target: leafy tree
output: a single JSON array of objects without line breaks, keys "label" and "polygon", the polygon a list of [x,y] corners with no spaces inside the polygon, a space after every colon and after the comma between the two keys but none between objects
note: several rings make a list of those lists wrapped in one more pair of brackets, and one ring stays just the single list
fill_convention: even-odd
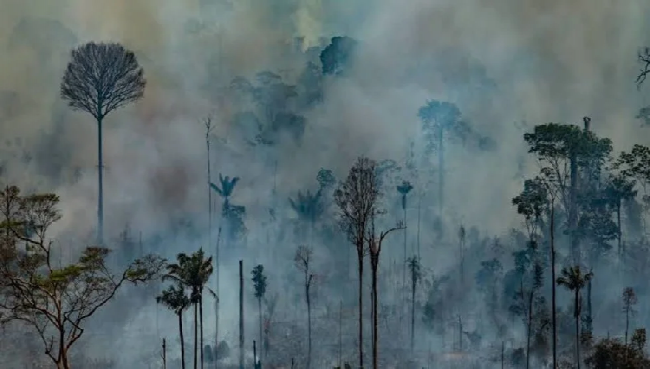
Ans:
[{"label": "leafy tree", "polygon": [[351,61],[358,46],[358,42],[350,37],[343,36],[331,37],[331,43],[323,49],[320,55],[320,59],[322,66],[322,73],[325,75],[330,75],[339,76],[344,75],[350,66]]},{"label": "leafy tree", "polygon": [[308,322],[308,348],[306,369],[311,369],[312,341],[311,307],[311,297],[310,290],[314,279],[314,275],[311,271],[313,250],[306,246],[299,246],[295,254],[294,259],[296,267],[304,274],[304,282],[305,300],[307,308]]},{"label": "leafy tree", "polygon": [[[633,179],[637,182],[643,191],[642,200],[645,206],[645,212],[650,211],[650,147],[637,144],[633,146],[632,150],[628,152],[622,152],[613,167],[620,170],[620,174],[628,178]],[[645,219],[643,217],[643,223],[644,233],[647,232],[647,227]]]},{"label": "leafy tree", "polygon": [[155,298],[157,302],[164,305],[178,316],[181,352],[181,360],[182,368],[185,369],[185,352],[184,345],[183,322],[183,313],[191,304],[189,297],[185,294],[185,287],[181,284],[176,284],[170,286]]},{"label": "leafy tree", "polygon": [[637,303],[637,297],[634,289],[630,287],[626,287],[623,292],[622,299],[623,297],[623,310],[626,316],[625,335],[625,345],[629,344],[628,343],[629,319],[631,314],[634,314],[634,307]]},{"label": "leafy tree", "polygon": [[443,207],[445,172],[444,166],[445,162],[444,157],[444,150],[445,134],[451,131],[455,132],[460,127],[466,125],[462,120],[461,112],[455,104],[448,102],[443,102],[431,100],[418,110],[418,116],[422,122],[422,126],[425,138],[427,142],[427,151],[430,152],[436,151],[438,156],[438,200],[439,216],[441,216]]},{"label": "leafy tree", "polygon": [[[568,217],[568,232],[571,237],[571,249],[574,261],[578,262],[580,258],[579,241],[577,232],[579,219],[579,203],[578,199],[579,183],[579,168],[587,169],[594,176],[612,151],[611,140],[598,138],[593,132],[586,129],[582,129],[575,125],[549,123],[535,126],[533,132],[524,134],[524,139],[529,146],[529,153],[536,155],[542,166],[542,174],[558,195],[561,204]],[[587,123],[589,118],[585,118]]]},{"label": "leafy tree", "polygon": [[[259,323],[259,342],[263,343],[263,322],[262,305],[262,301],[265,296],[267,288],[267,278],[264,274],[264,269],[263,265],[259,264],[252,271],[252,279],[255,293],[255,297],[258,301]],[[260,344],[261,352],[263,349],[264,344]]]},{"label": "leafy tree", "polygon": [[153,280],[164,267],[164,260],[154,255],[148,255],[131,263],[122,273],[114,274],[106,264],[110,250],[102,247],[86,247],[76,261],[59,267],[54,265],[53,256],[56,252],[48,235],[48,229],[62,217],[58,209],[59,197],[52,193],[21,195],[20,190],[12,186],[0,191],[0,232],[3,236],[0,241],[0,323],[21,322],[33,328],[42,341],[45,353],[59,369],[70,369],[69,353],[72,347],[83,335],[85,322],[112,299],[120,288],[128,282],[136,284]]},{"label": "leafy tree", "polygon": [[574,266],[572,267],[566,267],[561,270],[561,275],[556,281],[559,286],[563,286],[570,291],[574,293],[574,313],[575,323],[576,345],[576,365],[578,369],[580,368],[580,328],[579,324],[582,305],[581,291],[593,277],[593,272],[584,273],[580,267],[581,266]]},{"label": "leafy tree", "polygon": [[[198,357],[197,352],[200,347],[201,365],[203,365],[203,293],[205,289],[216,298],[216,294],[206,286],[213,272],[212,257],[205,258],[204,250],[201,247],[198,251],[189,256],[183,253],[177,254],[177,263],[167,265],[167,273],[163,277],[164,280],[172,280],[183,285],[190,290],[189,298],[194,308],[194,368],[196,369],[198,364]],[[200,346],[198,340],[199,324],[200,322]]]},{"label": "leafy tree", "polygon": [[60,89],[61,96],[72,109],[87,112],[95,118],[98,128],[98,235],[98,241],[101,246],[103,241],[103,168],[102,125],[105,117],[113,111],[143,97],[146,81],[143,75],[143,70],[140,66],[134,53],[125,49],[122,45],[115,43],[99,43],[89,42],[71,51],[71,59],[63,76]]},{"label": "leafy tree", "polygon": [[410,272],[411,282],[411,352],[412,354],[414,349],[415,331],[415,299],[417,288],[418,282],[421,280],[422,276],[421,266],[419,257],[413,256],[407,260],[407,264]]},{"label": "leafy tree", "polygon": [[359,356],[359,367],[363,367],[363,260],[366,253],[365,237],[370,229],[372,220],[377,210],[377,201],[379,194],[379,188],[376,162],[366,157],[359,157],[351,169],[345,181],[341,182],[334,195],[335,202],[339,209],[339,219],[341,227],[350,242],[354,244],[357,253],[358,265],[358,304],[359,314],[358,318],[359,328],[358,334]]},{"label": "leafy tree", "polygon": [[638,329],[633,334],[631,344],[627,345],[616,339],[607,338],[600,341],[596,344],[592,353],[585,361],[587,365],[594,369],[626,368],[643,369],[650,368],[650,360],[644,350],[646,342],[646,334],[645,329]]},{"label": "leafy tree", "polygon": [[623,203],[636,197],[637,192],[634,188],[636,184],[636,181],[630,180],[620,173],[616,175],[610,175],[607,182],[606,193],[607,199],[613,204],[616,215],[616,220],[618,251],[620,256],[622,250],[622,228],[621,215]]}]

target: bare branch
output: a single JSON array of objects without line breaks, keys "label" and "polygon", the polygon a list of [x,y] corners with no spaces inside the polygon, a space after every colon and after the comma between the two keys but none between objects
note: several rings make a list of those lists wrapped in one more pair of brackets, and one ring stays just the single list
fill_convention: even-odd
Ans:
[{"label": "bare branch", "polygon": [[134,53],[117,43],[98,43],[90,42],[71,51],[71,59],[62,80],[60,91],[61,96],[73,110],[79,110],[87,112],[100,122],[110,112],[143,97],[146,81],[143,75],[143,70],[140,66]]}]

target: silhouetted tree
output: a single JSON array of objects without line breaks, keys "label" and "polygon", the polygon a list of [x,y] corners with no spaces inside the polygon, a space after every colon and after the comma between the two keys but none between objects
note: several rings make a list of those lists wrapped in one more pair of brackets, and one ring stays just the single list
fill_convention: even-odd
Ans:
[{"label": "silhouetted tree", "polygon": [[[262,305],[262,301],[265,297],[267,286],[267,278],[264,274],[264,269],[263,265],[259,264],[251,272],[252,276],[252,280],[254,288],[255,293],[255,297],[258,303],[259,323],[259,342],[263,343],[263,322]],[[263,345],[261,343],[260,348],[262,352]],[[261,352],[260,356],[263,356]]]},{"label": "silhouetted tree", "polygon": [[0,241],[0,324],[11,322],[21,322],[34,329],[44,344],[44,352],[59,369],[70,369],[69,351],[83,334],[85,322],[112,299],[120,288],[128,282],[135,284],[154,280],[165,265],[163,260],[153,254],[133,261],[121,274],[113,274],[106,263],[111,250],[100,247],[86,247],[77,260],[67,265],[55,266],[53,244],[47,231],[62,217],[58,209],[59,197],[50,193],[23,196],[17,187],[12,186],[0,191],[0,234],[4,235]]},{"label": "silhouetted tree", "polygon": [[[198,349],[200,348],[201,367],[203,364],[203,297],[203,293],[205,289],[216,298],[216,294],[206,286],[213,272],[212,257],[205,258],[204,252],[201,247],[198,251],[189,256],[183,253],[177,255],[177,263],[167,265],[168,272],[163,276],[163,280],[172,280],[183,285],[190,290],[190,301],[194,306],[194,368],[198,368]],[[198,339],[199,328],[200,330],[200,343]]]},{"label": "silhouetted tree", "polygon": [[421,266],[419,257],[413,256],[407,260],[408,266],[410,272],[411,282],[411,346],[411,352],[412,354],[414,349],[415,331],[415,299],[417,288],[418,283],[422,277]]},{"label": "silhouetted tree", "polygon": [[[579,196],[579,169],[583,168],[593,176],[598,171],[612,150],[611,140],[605,138],[601,139],[587,129],[582,129],[578,126],[553,123],[534,126],[534,132],[524,134],[524,139],[529,146],[529,153],[535,154],[542,164],[542,174],[557,193],[564,211],[568,218],[568,233],[571,238],[571,251],[574,260],[577,264],[580,260],[578,229],[580,212],[578,194]],[[588,122],[588,118],[584,119]]]},{"label": "silhouetted tree", "polygon": [[182,368],[185,369],[185,356],[184,345],[183,322],[183,313],[191,304],[190,300],[185,293],[185,287],[181,284],[178,283],[170,286],[155,298],[157,302],[164,305],[175,313],[178,318],[180,339],[181,359]]},{"label": "silhouetted tree", "polygon": [[310,238],[313,233],[315,224],[324,211],[324,207],[322,201],[322,191],[319,189],[315,194],[308,190],[305,192],[299,191],[295,199],[289,198],[289,201],[292,208],[298,215],[302,221],[308,222],[310,229]]},{"label": "silhouetted tree", "polygon": [[607,199],[613,204],[616,217],[618,251],[619,255],[623,252],[622,241],[622,224],[621,219],[622,207],[624,202],[634,198],[638,192],[634,188],[636,184],[636,181],[628,179],[627,177],[621,174],[616,175],[612,175],[608,178],[606,190]]},{"label": "silhouetted tree", "polygon": [[438,208],[439,216],[442,216],[443,203],[444,197],[445,166],[444,151],[445,133],[451,131],[464,124],[462,121],[461,113],[457,106],[453,103],[431,100],[418,110],[418,116],[422,122],[422,126],[427,144],[427,152],[436,151],[438,156]]},{"label": "silhouetted tree", "polygon": [[404,289],[406,285],[407,253],[407,210],[407,194],[414,188],[409,181],[403,181],[401,185],[396,186],[397,191],[401,197],[401,204],[403,212],[403,217],[402,221],[405,227],[403,234],[403,269],[402,288]]},{"label": "silhouetted tree", "polygon": [[99,245],[103,245],[103,164],[102,125],[105,117],[114,110],[142,98],[146,83],[143,74],[143,70],[140,66],[134,53],[126,49],[122,45],[115,43],[98,43],[90,42],[78,47],[72,51],[70,61],[62,79],[60,90],[61,96],[73,110],[85,111],[93,116],[97,122],[98,130],[98,238]]},{"label": "silhouetted tree", "polygon": [[620,340],[607,338],[602,340],[595,344],[592,354],[585,360],[586,364],[595,369],[614,369],[612,368],[646,369],[650,368],[650,360],[645,352],[646,336],[645,329],[637,329],[632,336],[632,342],[628,345],[623,344]]},{"label": "silhouetted tree", "polygon": [[579,266],[565,267],[561,272],[561,276],[557,278],[557,283],[559,286],[563,286],[574,294],[574,313],[575,323],[576,345],[576,365],[578,369],[580,368],[580,324],[579,326],[582,304],[581,291],[593,277],[593,272],[584,273]]},{"label": "silhouetted tree", "polygon": [[377,166],[375,161],[365,157],[359,157],[351,169],[345,181],[341,182],[334,195],[335,202],[340,210],[339,218],[342,229],[350,241],[355,245],[358,261],[358,304],[359,314],[358,318],[359,328],[358,334],[359,356],[359,367],[363,367],[363,260],[366,253],[365,238],[370,228],[372,219],[377,209],[376,204],[379,193]]},{"label": "silhouetted tree", "polygon": [[311,311],[311,301],[310,290],[314,279],[314,275],[311,271],[311,267],[313,251],[308,246],[299,246],[295,254],[294,259],[296,266],[304,275],[304,284],[305,300],[307,308],[308,324],[307,323],[308,333],[308,348],[306,369],[311,369],[312,342]]},{"label": "silhouetted tree", "polygon": [[[625,151],[621,153],[614,165],[614,168],[620,170],[620,174],[630,179],[634,179],[639,185],[643,191],[642,201],[646,212],[650,211],[650,147],[636,144],[629,152]],[[644,216],[642,217],[643,231],[647,233],[647,223]]]},{"label": "silhouetted tree", "polygon": [[625,333],[625,344],[626,346],[628,343],[629,319],[631,314],[634,314],[634,307],[637,303],[637,297],[634,289],[630,287],[626,287],[623,292],[623,310],[626,316]]}]

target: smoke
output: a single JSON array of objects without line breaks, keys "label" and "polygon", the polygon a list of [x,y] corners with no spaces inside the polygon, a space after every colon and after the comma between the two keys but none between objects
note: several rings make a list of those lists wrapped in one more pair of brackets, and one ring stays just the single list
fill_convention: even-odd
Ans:
[{"label": "smoke", "polygon": [[[224,0],[70,0],[45,3],[37,0],[0,0],[0,131],[3,143],[20,138],[22,145],[1,147],[3,161],[25,150],[34,157],[30,162],[8,159],[4,180],[30,189],[49,190],[61,195],[63,218],[56,231],[86,233],[93,229],[96,198],[96,125],[88,114],[70,111],[59,99],[58,86],[72,47],[88,41],[118,41],[137,53],[148,81],[144,100],[109,115],[105,125],[105,190],[107,227],[115,235],[126,223],[148,235],[163,233],[173,219],[189,218],[200,231],[206,228],[205,212],[207,200],[205,130],[201,120],[210,114],[216,124],[213,146],[213,171],[241,177],[233,202],[247,206],[249,240],[245,268],[271,259],[273,251],[255,251],[251,245],[278,249],[290,256],[292,245],[265,245],[261,224],[265,222],[272,183],[282,190],[282,196],[316,186],[315,175],[320,167],[330,168],[342,179],[357,155],[402,161],[408,153],[409,141],[422,135],[417,111],[429,98],[455,102],[476,131],[496,142],[496,149],[488,153],[450,143],[448,155],[447,213],[449,224],[469,223],[490,234],[502,234],[519,223],[509,201],[521,188],[522,176],[538,169],[527,157],[521,134],[535,124],[550,122],[580,122],[583,115],[592,117],[593,129],[600,135],[612,138],[616,149],[626,149],[649,135],[634,117],[646,101],[644,90],[638,91],[634,83],[639,67],[635,59],[639,47],[650,44],[647,22],[650,6],[647,1],[633,0],[615,4],[607,0],[499,0],[495,1],[361,0],[332,1],[264,0],[230,1]],[[251,77],[260,70],[272,70],[294,84],[307,58],[287,52],[295,37],[302,37],[301,51],[320,44],[321,36],[350,35],[361,42],[347,79],[325,80],[324,102],[304,113],[308,124],[302,144],[279,147],[277,172],[257,153],[237,140],[230,122],[234,107],[219,103],[217,92],[237,76]],[[236,269],[222,271],[225,331],[234,330],[236,318]],[[203,230],[200,237],[172,237],[161,245],[162,253],[171,258],[178,251],[192,251],[208,240]],[[455,255],[446,255],[433,262],[442,267]],[[139,313],[151,314],[151,305]]]}]

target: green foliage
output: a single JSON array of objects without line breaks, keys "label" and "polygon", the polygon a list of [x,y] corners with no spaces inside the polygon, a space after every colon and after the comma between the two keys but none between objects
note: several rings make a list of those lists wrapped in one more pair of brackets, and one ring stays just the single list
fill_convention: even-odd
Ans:
[{"label": "green foliage", "polygon": [[[21,195],[18,187],[8,187],[0,193],[0,201],[2,205],[0,227],[4,236],[0,245],[0,323],[19,321],[31,326],[43,340],[45,352],[52,361],[65,367],[68,361],[68,350],[84,334],[83,323],[110,301],[125,282],[137,283],[150,281],[156,278],[164,267],[165,261],[158,256],[149,255],[132,263],[120,274],[111,273],[105,261],[111,251],[103,247],[87,247],[76,261],[67,265],[57,266],[52,263],[53,243],[47,236],[48,228],[62,217],[57,209],[58,197],[52,194]],[[25,245],[24,249],[18,245]]]},{"label": "green foliage", "polygon": [[165,305],[168,309],[172,310],[175,314],[180,316],[191,304],[189,297],[186,295],[184,286],[180,283],[176,283],[171,285],[158,296],[156,298],[157,303]]}]

